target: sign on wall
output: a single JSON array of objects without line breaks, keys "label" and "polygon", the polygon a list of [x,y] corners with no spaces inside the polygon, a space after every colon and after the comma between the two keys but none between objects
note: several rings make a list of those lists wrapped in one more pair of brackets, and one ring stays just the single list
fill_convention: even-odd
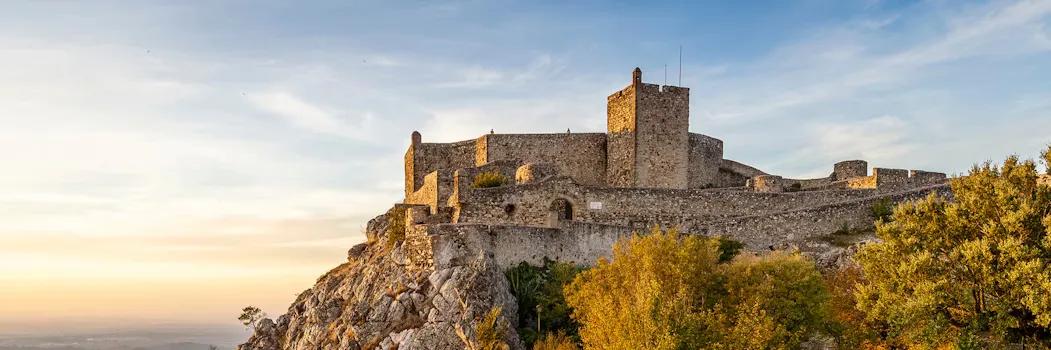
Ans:
[{"label": "sign on wall", "polygon": [[591,201],[593,202],[589,202],[589,209],[594,210],[601,210],[602,208],[603,203],[601,202]]}]

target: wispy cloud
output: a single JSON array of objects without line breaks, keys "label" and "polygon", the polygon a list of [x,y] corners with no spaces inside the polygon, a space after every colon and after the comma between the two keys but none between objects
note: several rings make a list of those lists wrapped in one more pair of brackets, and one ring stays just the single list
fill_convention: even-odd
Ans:
[{"label": "wispy cloud", "polygon": [[341,118],[336,115],[346,115],[345,113],[333,112],[321,107],[309,103],[294,95],[284,92],[268,92],[270,93],[254,94],[248,97],[252,102],[262,110],[277,116],[292,125],[316,133],[327,134],[359,140],[371,140],[373,135],[372,129],[375,116],[367,111],[355,120],[347,120],[353,118]]}]

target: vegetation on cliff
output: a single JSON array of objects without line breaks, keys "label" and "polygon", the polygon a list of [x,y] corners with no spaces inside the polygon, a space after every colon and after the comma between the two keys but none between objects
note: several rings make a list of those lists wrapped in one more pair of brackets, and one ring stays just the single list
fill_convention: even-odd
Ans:
[{"label": "vegetation on cliff", "polygon": [[518,323],[517,330],[520,338],[527,347],[540,340],[545,333],[559,333],[564,337],[577,341],[579,324],[571,318],[569,306],[566,302],[563,290],[584,268],[567,263],[545,260],[542,266],[533,266],[523,262],[505,272],[512,292],[518,302]]},{"label": "vegetation on cliff", "polygon": [[487,188],[503,186],[509,182],[509,179],[501,174],[496,172],[483,172],[476,175],[473,180],[472,185],[473,188]]},{"label": "vegetation on cliff", "polygon": [[864,276],[856,291],[857,305],[888,344],[898,346],[921,344],[930,346],[955,344],[962,348],[998,348],[1010,343],[1051,343],[1051,236],[1047,233],[1051,223],[1051,187],[1039,185],[1035,162],[1011,156],[1000,166],[989,163],[973,167],[968,176],[952,179],[953,200],[935,196],[898,206],[893,213],[894,221],[877,224],[877,234],[881,242],[863,247],[856,257]]},{"label": "vegetation on cliff", "polygon": [[633,237],[617,243],[611,261],[601,261],[593,268],[584,272],[566,288],[567,301],[573,308],[573,317],[581,323],[580,334],[584,348],[626,348],[669,349],[687,348],[730,349],[796,346],[823,325],[827,294],[820,274],[811,262],[799,255],[778,253],[762,257],[743,256],[721,264],[718,240],[668,231],[655,230],[649,235]]}]

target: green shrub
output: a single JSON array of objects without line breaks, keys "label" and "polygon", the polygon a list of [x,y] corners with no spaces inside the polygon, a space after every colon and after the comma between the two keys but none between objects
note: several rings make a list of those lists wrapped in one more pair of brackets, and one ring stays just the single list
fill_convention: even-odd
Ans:
[{"label": "green shrub", "polygon": [[493,307],[486,315],[483,320],[477,323],[475,330],[477,342],[468,348],[475,350],[505,350],[510,348],[504,340],[507,334],[507,329],[506,325],[498,321],[503,311],[501,307]]},{"label": "green shrub", "polygon": [[509,269],[505,273],[510,285],[512,294],[516,297],[518,304],[518,322],[517,329],[520,337],[527,348],[539,340],[545,332],[551,332],[560,333],[574,340],[578,338],[578,325],[570,316],[571,310],[566,302],[563,290],[583,268],[567,263],[553,261],[546,259],[542,266],[534,266],[523,262]]},{"label": "green shrub", "polygon": [[1000,166],[989,162],[974,166],[968,174],[951,180],[951,199],[933,192],[923,199],[901,203],[894,211],[894,220],[876,225],[877,242],[863,245],[854,258],[862,268],[865,280],[856,288],[857,306],[869,320],[885,323],[889,328],[885,333],[888,341],[925,348],[977,347],[1002,350],[1002,343],[1011,342],[1038,345],[1026,348],[1051,347],[1051,267],[1051,188],[1039,184],[1035,162],[1010,156]]},{"label": "green shrub", "polygon": [[844,221],[845,222],[841,222],[840,226],[837,230],[832,232],[832,235],[835,236],[851,235],[855,233],[855,230],[851,228],[851,227],[849,223]]},{"label": "green shrub", "polygon": [[502,186],[508,183],[508,178],[499,173],[495,172],[484,172],[476,175],[473,180],[472,187],[477,188],[486,188],[497,187]]},{"label": "green shrub", "polygon": [[389,249],[394,246],[399,242],[404,240],[406,232],[405,222],[406,208],[402,207],[396,207],[387,212],[387,216],[388,224],[385,231],[386,239],[386,245]]},{"label": "green shrub", "polygon": [[738,255],[740,251],[744,246],[741,242],[727,238],[723,237],[718,237],[719,262],[722,263],[727,262],[731,260]]},{"label": "green shrub", "polygon": [[892,220],[893,209],[893,205],[889,199],[883,198],[885,199],[881,199],[872,205],[871,210],[871,215],[873,219],[877,221],[888,222]]}]

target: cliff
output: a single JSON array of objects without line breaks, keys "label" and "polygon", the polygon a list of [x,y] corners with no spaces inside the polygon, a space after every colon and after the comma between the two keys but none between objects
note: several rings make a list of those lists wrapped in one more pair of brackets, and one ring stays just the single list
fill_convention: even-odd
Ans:
[{"label": "cliff", "polygon": [[312,349],[451,349],[467,348],[466,342],[476,343],[476,327],[491,309],[499,306],[503,313],[496,323],[507,327],[502,336],[512,350],[521,346],[510,320],[515,319],[517,313],[515,300],[509,291],[506,278],[489,255],[465,252],[439,268],[432,266],[420,266],[409,261],[406,247],[401,244],[387,244],[389,218],[394,217],[393,210],[370,221],[366,232],[370,242],[356,246],[349,251],[348,261],[323,275],[313,287],[301,293],[286,312],[275,321],[262,320],[247,343],[238,346],[239,350]]}]

